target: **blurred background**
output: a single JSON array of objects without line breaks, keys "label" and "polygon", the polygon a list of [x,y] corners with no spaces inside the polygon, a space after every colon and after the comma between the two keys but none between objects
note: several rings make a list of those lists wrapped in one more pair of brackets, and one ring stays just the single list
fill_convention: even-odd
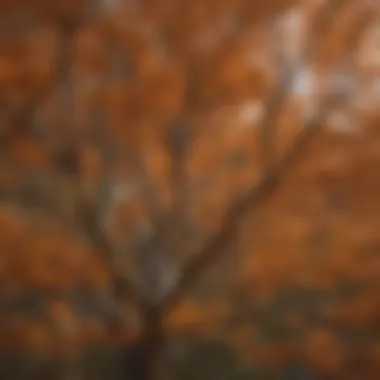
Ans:
[{"label": "blurred background", "polygon": [[[140,322],[127,297],[115,298],[110,289],[113,275],[96,245],[83,233],[75,208],[75,195],[80,189],[98,208],[102,226],[117,251],[132,252],[136,241],[150,228],[140,189],[142,178],[129,154],[136,151],[143,158],[155,192],[165,211],[172,202],[168,137],[175,130],[176,144],[192,144],[183,170],[187,180],[186,194],[187,242],[163,263],[165,278],[170,278],[171,266],[179,264],[217,229],[228,206],[260,179],[260,123],[270,114],[276,125],[272,146],[273,157],[280,160],[315,115],[324,113],[318,129],[275,193],[244,218],[237,238],[225,247],[225,254],[204,275],[165,320],[166,345],[157,370],[157,379],[267,379],[310,380],[314,379],[377,380],[380,376],[380,3],[375,0],[264,0],[1,0],[0,11],[0,379],[32,379],[124,379],[122,350],[136,335]],[[133,254],[124,254],[123,268],[137,286],[144,287]],[[285,90],[285,101],[268,110],[267,106],[277,88]],[[72,151],[79,152],[78,160],[72,160]]]}]

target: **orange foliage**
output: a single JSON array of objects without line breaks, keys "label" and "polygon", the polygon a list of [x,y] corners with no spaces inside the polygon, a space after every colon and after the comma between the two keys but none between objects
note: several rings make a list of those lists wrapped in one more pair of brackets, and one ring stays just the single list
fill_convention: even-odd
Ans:
[{"label": "orange foliage", "polygon": [[[127,1],[32,1],[0,1],[0,23],[5,22],[0,58],[0,270],[1,296],[32,289],[48,294],[70,294],[82,286],[96,294],[108,290],[113,279],[100,247],[90,247],[72,209],[75,202],[73,194],[82,184],[101,215],[101,230],[111,239],[117,253],[125,248],[127,267],[123,273],[135,274],[133,249],[149,231],[149,207],[144,200],[144,179],[131,155],[144,162],[154,193],[165,211],[175,204],[175,189],[170,188],[176,162],[168,150],[169,133],[184,121],[189,123],[191,145],[183,172],[187,177],[186,212],[191,224],[188,241],[176,249],[174,264],[181,266],[194,246],[199,247],[219,226],[228,206],[261,178],[260,123],[280,70],[289,64],[280,52],[294,49],[286,45],[278,22],[303,16],[297,35],[309,35],[326,1],[195,0],[191,1],[157,0],[142,3],[138,11]],[[202,337],[221,337],[236,349],[245,360],[268,366],[285,366],[297,356],[323,375],[342,377],[349,354],[343,348],[334,328],[319,328],[309,318],[308,302],[301,297],[289,305],[293,312],[276,303],[283,294],[305,292],[304,298],[320,296],[324,301],[313,301],[317,312],[336,326],[362,331],[379,328],[380,220],[380,142],[378,109],[379,39],[375,2],[350,0],[337,10],[331,27],[314,37],[321,46],[304,66],[280,110],[273,110],[277,125],[274,154],[277,158],[287,153],[319,100],[348,69],[354,88],[345,104],[328,115],[311,145],[283,182],[281,189],[244,220],[236,246],[225,248],[239,254],[235,269],[216,269],[215,284],[201,283],[201,293],[210,287],[222,304],[203,305],[196,297],[183,301],[164,323],[167,330],[174,335],[187,330]],[[0,330],[0,344],[35,347],[41,350],[66,351],[76,346],[110,338],[105,323],[95,318],[84,322],[69,301],[48,299],[45,312],[50,322],[49,329],[26,317],[12,316]],[[224,321],[256,305],[302,335],[306,347],[300,348],[297,343],[261,337],[264,328],[258,312],[238,329],[225,327]],[[379,373],[379,345],[372,345],[368,373]],[[41,188],[37,189],[47,206],[27,208],[40,182],[37,174],[43,177]],[[231,283],[231,276],[243,301],[240,306],[224,285]],[[69,158],[72,146],[80,149],[78,167],[73,169]],[[352,286],[358,293],[345,295],[341,288]],[[56,170],[59,159],[69,168],[64,172]],[[64,342],[60,348],[55,342],[57,330]],[[363,35],[354,51],[353,42],[359,32]],[[181,228],[175,219],[170,229]]]},{"label": "orange foliage", "polygon": [[342,370],[343,364],[341,349],[335,340],[328,332],[317,330],[310,332],[307,341],[305,354],[309,363],[319,371],[326,375],[337,375]]}]

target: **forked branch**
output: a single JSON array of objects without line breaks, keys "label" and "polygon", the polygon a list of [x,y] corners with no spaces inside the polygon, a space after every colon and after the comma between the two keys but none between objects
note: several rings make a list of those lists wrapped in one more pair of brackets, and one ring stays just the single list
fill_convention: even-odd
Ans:
[{"label": "forked branch", "polygon": [[[273,145],[278,115],[293,82],[300,64],[285,70],[279,81],[271,98],[267,103],[261,128],[262,146],[262,178],[259,184],[247,191],[246,195],[234,204],[227,210],[218,230],[206,243],[202,249],[186,263],[176,285],[165,299],[163,307],[169,312],[173,309],[186,291],[193,285],[206,269],[212,265],[223,253],[223,249],[236,235],[242,221],[249,211],[261,205],[277,188],[291,168],[296,164],[300,156],[321,126],[332,107],[336,107],[336,102],[341,100],[331,93],[322,103],[318,112],[307,121],[294,141],[293,145],[283,157],[276,164],[273,160]],[[331,23],[333,12],[341,1],[331,1],[324,13],[317,29],[319,32],[324,31]],[[315,39],[307,44],[300,63],[304,64],[305,60],[319,47]]]},{"label": "forked branch", "polygon": [[176,287],[166,298],[164,302],[166,310],[173,309],[184,293],[196,282],[200,275],[222,255],[223,249],[236,235],[240,227],[242,221],[249,211],[261,205],[265,200],[271,196],[288,172],[293,166],[304,150],[323,121],[328,111],[324,111],[307,124],[299,135],[290,151],[268,175],[262,179],[259,185],[249,190],[245,196],[234,204],[226,213],[220,227],[216,233],[195,256],[185,266]]}]

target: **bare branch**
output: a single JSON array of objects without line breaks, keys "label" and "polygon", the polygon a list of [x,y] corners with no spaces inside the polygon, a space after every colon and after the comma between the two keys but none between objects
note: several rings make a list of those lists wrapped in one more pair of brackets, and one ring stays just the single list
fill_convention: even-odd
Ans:
[{"label": "bare branch", "polygon": [[[295,164],[325,120],[331,109],[336,106],[337,101],[341,103],[342,99],[333,93],[328,95],[321,105],[318,113],[306,122],[301,131],[296,138],[293,145],[278,163],[273,165],[271,161],[264,161],[264,167],[262,179],[258,186],[254,187],[239,201],[232,205],[221,222],[221,226],[200,251],[185,265],[176,285],[165,299],[163,307],[169,312],[174,308],[183,295],[207,268],[215,262],[224,252],[223,248],[236,236],[242,221],[249,211],[261,205],[272,195],[289,171]],[[278,89],[267,106],[267,114],[264,120],[264,124],[268,129],[263,137],[265,159],[272,149],[269,145],[273,143],[272,133],[274,133],[277,118],[283,101],[289,89],[289,84],[293,80],[292,76],[281,78]],[[331,20],[331,15],[325,18]],[[331,2],[335,5],[340,2]],[[332,10],[330,5],[328,13]],[[293,71],[293,76],[297,71]]]},{"label": "bare branch", "polygon": [[271,171],[260,183],[257,187],[252,188],[240,201],[236,202],[226,214],[217,233],[209,240],[198,254],[186,264],[184,269],[175,289],[168,295],[164,302],[167,309],[172,309],[180,299],[185,291],[197,280],[204,270],[217,260],[223,252],[223,247],[227,245],[234,237],[238,231],[242,221],[249,211],[259,206],[272,195],[282,181],[284,177],[297,161],[308,145],[308,143],[319,128],[328,113],[327,108],[305,125],[288,154],[276,165],[275,170]]},{"label": "bare branch", "polygon": [[159,241],[165,246],[166,231],[165,230],[165,219],[164,212],[160,203],[158,192],[154,185],[149,177],[148,170],[143,158],[136,153],[136,156],[129,159],[133,162],[141,181],[143,195],[147,205],[149,217],[151,223],[153,228],[154,233]]},{"label": "bare branch", "polygon": [[[79,128],[76,128],[77,122],[75,115],[74,93],[75,79],[72,72],[72,54],[70,45],[64,41],[63,54],[64,60],[57,71],[57,80],[59,84],[62,98],[60,100],[63,109],[64,121],[68,138],[67,145],[62,150],[58,149],[53,145],[49,145],[54,171],[69,177],[75,185],[74,204],[74,216],[96,250],[102,257],[105,265],[111,274],[113,289],[117,296],[127,296],[139,309],[147,302],[126,274],[125,268],[120,263],[120,254],[115,248],[102,225],[102,205],[95,199],[88,195],[80,168],[80,157],[83,144],[90,137],[96,143],[108,146],[109,142],[104,133],[104,126],[96,126],[90,136],[85,132]],[[105,164],[113,165],[108,159]]]},{"label": "bare branch", "polygon": [[77,197],[76,202],[75,209],[77,217],[84,229],[86,234],[89,238],[94,246],[103,257],[104,263],[109,269],[114,278],[115,288],[116,292],[120,295],[127,295],[132,301],[138,305],[142,305],[143,301],[138,291],[131,281],[126,277],[124,269],[119,265],[118,254],[101,225],[100,220],[100,213],[94,205],[80,193]]},{"label": "bare branch", "polygon": [[342,2],[341,0],[333,0],[328,2],[323,12],[315,29],[311,35],[309,41],[307,41],[304,49],[296,63],[289,62],[279,74],[277,83],[273,91],[265,105],[264,116],[260,126],[262,173],[264,177],[273,170],[274,150],[274,142],[278,117],[281,111],[281,107],[293,84],[295,77],[299,71],[304,65],[318,49],[319,41],[326,33],[332,21],[336,14],[335,12]]},{"label": "bare branch", "polygon": [[171,128],[168,145],[168,150],[170,155],[172,168],[170,181],[173,199],[172,203],[171,218],[171,226],[170,241],[173,251],[177,251],[181,246],[181,242],[185,239],[188,225],[187,224],[187,220],[188,214],[187,210],[188,196],[187,188],[188,180],[188,175],[186,166],[187,160],[187,154],[191,143],[190,128],[187,123],[188,123],[184,116],[175,122]]},{"label": "bare branch", "polygon": [[[116,295],[124,296],[125,295],[139,307],[142,307],[145,301],[139,291],[126,274],[125,268],[121,265],[120,254],[116,249],[110,240],[101,222],[103,214],[101,205],[86,195],[83,181],[81,177],[79,167],[78,169],[74,174],[74,180],[77,184],[77,189],[74,202],[74,211],[76,218],[86,234],[95,248],[102,256],[104,263],[113,277],[112,279]],[[70,160],[77,163],[77,166],[79,166],[79,153],[80,145],[77,145],[77,148],[72,151],[72,156]]]}]

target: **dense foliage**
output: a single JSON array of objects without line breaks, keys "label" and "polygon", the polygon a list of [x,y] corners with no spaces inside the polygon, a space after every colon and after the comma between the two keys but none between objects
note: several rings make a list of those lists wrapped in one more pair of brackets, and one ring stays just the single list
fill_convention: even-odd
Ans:
[{"label": "dense foliage", "polygon": [[[377,1],[351,0],[340,1],[166,0],[2,0],[0,6],[0,344],[4,357],[21,355],[23,366],[0,364],[5,378],[55,378],[53,367],[66,379],[76,376],[106,378],[112,366],[101,368],[118,346],[133,340],[146,321],[139,313],[135,292],[153,304],[168,299],[173,306],[163,317],[166,343],[160,372],[163,377],[181,378],[376,379],[380,374],[380,175],[379,84],[380,64],[380,8]],[[219,249],[217,260],[210,260],[178,294],[174,291],[182,270],[222,226],[230,208],[253,186],[261,187],[263,176],[297,148],[298,136],[308,128],[316,129],[281,177],[277,187],[242,213],[237,230]],[[103,354],[93,353],[95,346],[103,347]]]}]

